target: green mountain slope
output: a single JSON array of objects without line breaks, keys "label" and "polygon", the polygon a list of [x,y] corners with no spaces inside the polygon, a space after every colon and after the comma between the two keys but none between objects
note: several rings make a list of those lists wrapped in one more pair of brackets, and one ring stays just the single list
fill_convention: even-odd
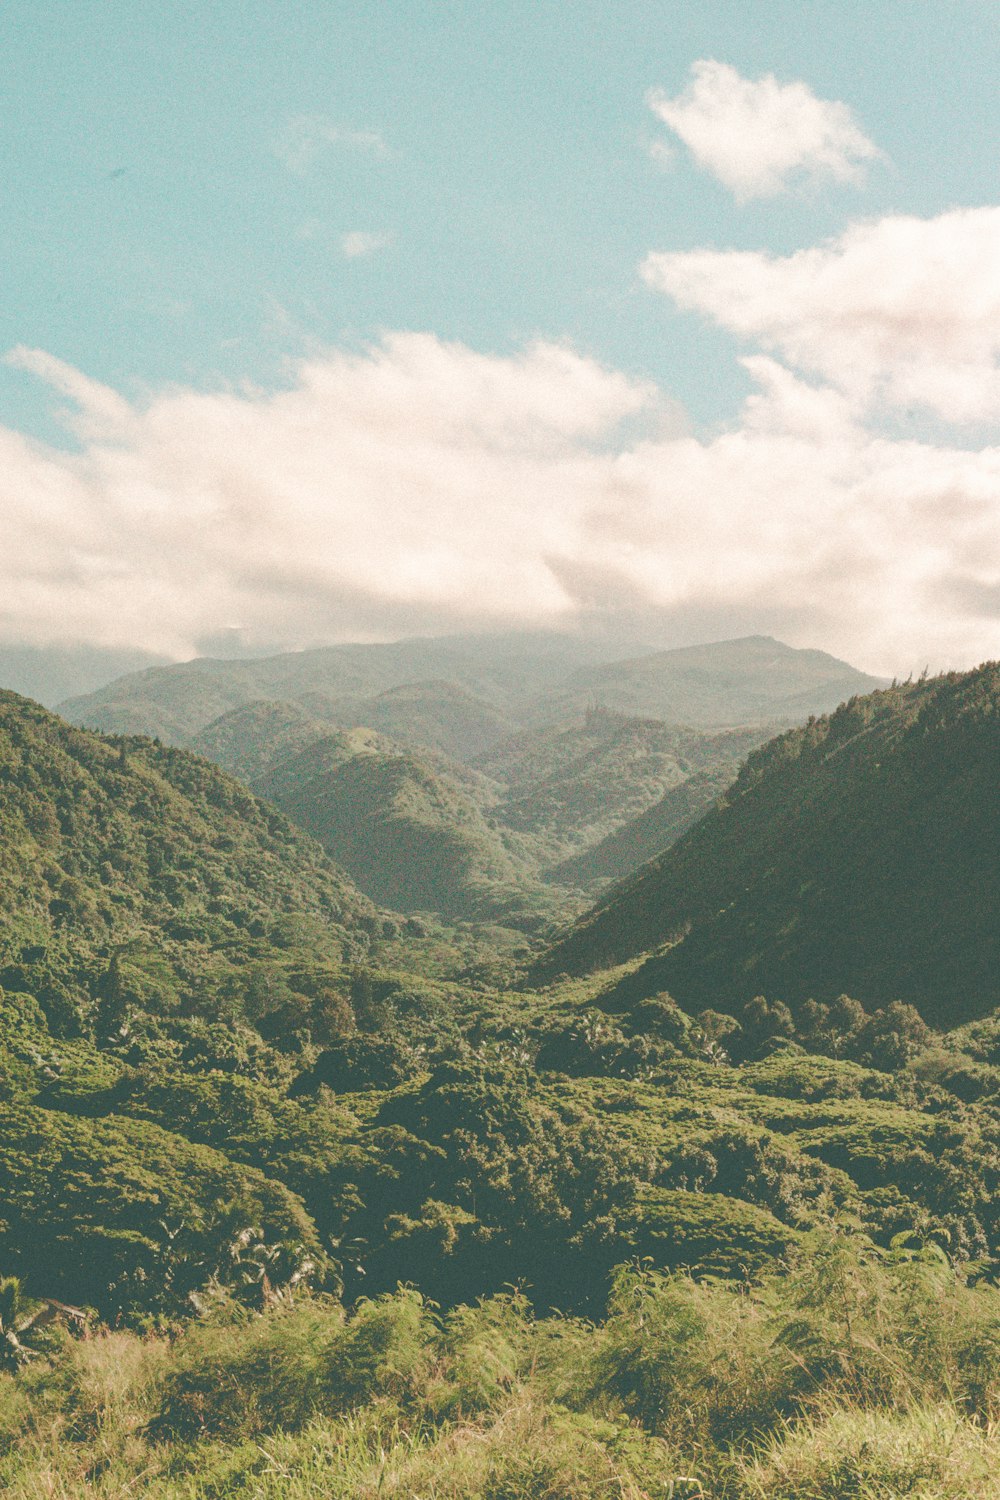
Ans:
[{"label": "green mountain slope", "polygon": [[410,751],[364,728],[332,734],[281,760],[254,782],[256,789],[312,835],[371,898],[402,912],[435,911],[453,919],[490,918],[503,914],[551,912],[553,900],[536,880],[526,842],[497,829],[488,812],[496,794],[483,777],[424,752]]},{"label": "green mountain slope", "polygon": [[970,673],[907,684],[851,701],[832,715],[780,737],[751,755],[727,797],[673,847],[612,893],[549,954],[539,973],[588,970],[672,943],[670,950],[649,960],[626,985],[631,997],[667,989],[687,1006],[728,1010],[759,993],[782,1000],[830,999],[845,991],[867,1003],[910,1001],[927,1017],[956,1022],[985,1013],[1000,1002],[1000,668],[995,663]]},{"label": "green mountain slope", "polygon": [[[37,706],[4,694],[0,719],[0,1267],[26,1277],[29,1292],[92,1303],[110,1321],[177,1320],[217,1307],[220,1286],[243,1307],[230,1321],[244,1328],[277,1291],[307,1282],[377,1297],[408,1280],[446,1308],[525,1282],[540,1305],[597,1313],[606,1303],[611,1267],[633,1259],[746,1280],[841,1215],[885,1246],[914,1227],[983,1267],[997,1267],[998,1022],[969,1027],[960,1046],[911,1023],[899,1037],[898,1006],[873,1015],[849,1000],[812,1030],[822,1058],[773,1049],[775,1034],[744,1028],[739,1054],[663,998],[624,1006],[617,1021],[591,1009],[604,981],[571,981],[542,995],[490,988],[490,980],[422,981],[410,970],[386,973],[362,964],[367,932],[387,921],[284,816],[201,758],[136,739],[116,742],[69,727]],[[902,832],[891,890],[874,917],[891,954],[894,923],[933,886],[945,920],[927,936],[943,951],[948,924],[970,917],[958,935],[968,962],[955,983],[956,1008],[995,979],[998,669],[874,694],[753,754],[727,804],[680,841],[671,858],[714,829],[712,870],[682,880],[713,917],[726,868],[750,890],[755,859],[765,872],[814,847],[804,835],[809,817],[832,887],[858,881],[887,825]],[[490,785],[474,773],[415,757],[370,731],[352,730],[289,753],[269,774],[296,796],[314,786],[317,819],[328,787],[339,784],[332,829],[361,862],[372,839],[385,836],[431,886],[460,867],[491,899],[519,870],[508,843],[486,845]],[[920,872],[935,836],[970,860],[959,892]],[[852,867],[837,854],[850,833],[860,843]],[[302,722],[286,715],[277,726],[295,738]]]},{"label": "green mountain slope", "polygon": [[[689,776],[722,762],[729,768],[763,740],[766,732],[757,729],[711,732],[635,718],[605,710],[591,710],[579,723],[526,732],[480,757],[474,765],[503,784],[505,790],[497,812],[505,826],[544,839],[552,863],[589,848],[651,806],[668,789],[681,785]],[[640,853],[629,869],[643,861]]]},{"label": "green mountain slope", "polygon": [[192,737],[190,749],[221,766],[250,786],[280,761],[303,750],[330,734],[330,726],[298,703],[279,700],[257,700],[222,715]]},{"label": "green mountain slope", "polygon": [[[762,730],[698,731],[593,710],[580,724],[526,732],[478,756],[470,769],[443,755],[388,741],[358,727],[335,736],[300,704],[261,701],[225,714],[193,738],[193,747],[243,779],[315,836],[368,893],[403,910],[436,908],[454,917],[482,911],[486,885],[538,886],[540,880],[573,887],[596,878],[582,866],[551,871],[551,865],[591,846],[656,800],[662,791],[720,763],[726,768],[718,790],[735,774],[735,765],[762,737]],[[435,717],[424,726],[420,715],[427,702],[421,690],[399,689],[359,707],[365,713],[390,700],[413,733],[433,736],[442,719]],[[370,762],[346,776],[343,760],[360,753],[393,758],[394,772],[376,775]],[[408,799],[424,799],[424,812],[400,843],[401,811]],[[467,695],[443,685],[434,702],[454,700],[467,728]],[[437,872],[427,886],[432,846]],[[628,870],[646,858],[639,845]],[[433,890],[446,901],[442,908],[429,898]],[[628,860],[629,839],[622,837],[623,860]],[[655,853],[671,840],[665,836],[652,846]]]},{"label": "green mountain slope", "polygon": [[0,985],[37,994],[57,1028],[73,1030],[88,1025],[101,1006],[123,1013],[134,998],[150,1007],[214,1014],[225,991],[233,1002],[255,964],[274,956],[297,925],[327,964],[362,953],[377,922],[375,910],[311,840],[222,771],[195,756],[136,739],[115,743],[67,724],[29,701],[5,692],[0,695]]},{"label": "green mountain slope", "polygon": [[371,698],[338,698],[321,692],[307,692],[298,700],[259,699],[227,712],[189,738],[189,747],[217,762],[249,783],[275,762],[336,730],[370,728],[408,745],[431,750],[461,762],[471,760],[510,734],[510,721],[457,685],[434,682],[407,684]]},{"label": "green mountain slope", "polygon": [[560,692],[535,705],[534,713],[541,719],[568,717],[594,703],[626,714],[697,726],[797,721],[812,713],[828,711],[855,694],[869,692],[882,683],[821,651],[793,649],[769,637],[757,636],[694,646],[576,670]]},{"label": "green mountain slope", "polygon": [[460,761],[471,761],[510,735],[512,721],[508,714],[484,701],[456,683],[445,681],[405,683],[368,699],[324,699],[324,695],[306,694],[302,704],[341,728],[368,726],[410,745],[433,749]]},{"label": "green mountain slope", "polygon": [[553,878],[572,885],[587,886],[599,881],[621,881],[666,849],[704,815],[735,780],[741,761],[735,757],[693,773],[665,792],[659,801],[609,834],[594,846],[556,866],[551,873]]}]

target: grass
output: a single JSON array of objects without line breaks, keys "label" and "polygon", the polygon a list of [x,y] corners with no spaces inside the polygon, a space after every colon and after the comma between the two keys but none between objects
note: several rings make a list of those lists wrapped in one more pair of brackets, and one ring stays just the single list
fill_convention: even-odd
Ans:
[{"label": "grass", "polygon": [[410,1289],[364,1303],[348,1313],[330,1298],[284,1299],[257,1316],[221,1304],[210,1317],[167,1336],[98,1331],[78,1340],[64,1334],[17,1375],[0,1376],[0,1492],[14,1500],[133,1500],[385,1500],[898,1500],[1000,1500],[1000,1290],[969,1282],[936,1254],[898,1248],[886,1257],[857,1240],[814,1241],[801,1261],[748,1287],[633,1269],[621,1272],[604,1323],[533,1315],[516,1292],[442,1315]]}]

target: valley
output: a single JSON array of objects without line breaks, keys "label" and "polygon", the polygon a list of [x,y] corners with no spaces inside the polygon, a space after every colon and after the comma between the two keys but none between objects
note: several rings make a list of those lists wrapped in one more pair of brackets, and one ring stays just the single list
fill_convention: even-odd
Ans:
[{"label": "valley", "polygon": [[[100,1379],[87,1361],[123,1356],[135,1373],[110,1404],[171,1496],[164,1453],[180,1478],[221,1463],[237,1493],[273,1495],[260,1456],[285,1451],[291,1466],[321,1463],[312,1413],[322,1410],[331,1442],[362,1421],[412,1486],[421,1465],[380,1423],[442,1443],[464,1421],[512,1475],[520,1461],[497,1423],[547,1434],[551,1464],[610,1474],[622,1461],[603,1412],[629,1423],[628,1481],[693,1468],[718,1487],[725,1469],[696,1356],[672,1396],[654,1383],[655,1328],[701,1327],[704,1350],[725,1326],[746,1358],[771,1364],[742,1464],[786,1461],[785,1413],[807,1422],[813,1393],[854,1400],[833,1366],[781,1355],[799,1336],[823,1343],[831,1297],[863,1295],[849,1379],[857,1379],[878,1298],[881,1338],[910,1347],[912,1309],[944,1296],[966,1320],[1000,1310],[1000,995],[995,995],[1000,682],[996,667],[869,690],[838,663],[770,645],[764,693],[757,640],[700,649],[689,723],[647,716],[677,688],[677,663],[657,657],[608,677],[625,684],[614,707],[550,686],[551,722],[541,714],[538,664],[517,684],[454,648],[466,677],[376,683],[363,647],[336,656],[340,697],[312,663],[162,667],[102,690],[110,733],[76,725],[9,691],[0,696],[0,1265],[14,1306],[84,1308],[89,1342],[56,1316],[48,1332],[2,1311],[8,1377],[0,1376],[0,1435],[32,1383],[62,1360],[73,1382]],[[921,1355],[913,1378],[928,1403],[950,1379]],[[59,1445],[59,1464],[95,1460],[88,1436]],[[123,1484],[131,1462],[121,1436],[110,1439]],[[640,1336],[627,1309],[640,1304],[653,1320]],[[804,693],[808,722],[783,727]],[[780,716],[726,722],[731,708]],[[860,690],[823,710],[844,680]],[[830,1278],[817,1305],[810,1277]]]}]

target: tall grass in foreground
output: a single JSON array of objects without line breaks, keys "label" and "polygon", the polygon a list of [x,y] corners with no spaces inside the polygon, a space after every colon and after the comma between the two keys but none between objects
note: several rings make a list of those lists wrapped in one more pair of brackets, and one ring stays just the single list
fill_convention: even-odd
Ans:
[{"label": "tall grass in foreground", "polygon": [[105,1332],[69,1339],[0,1384],[0,1490],[14,1500],[74,1500],[83,1494],[119,1500],[145,1494],[159,1500],[365,1500],[388,1496],[419,1500],[647,1500],[658,1497],[734,1500],[1000,1500],[1000,1290],[970,1283],[933,1252],[880,1254],[858,1241],[815,1240],[797,1264],[751,1288],[632,1270],[619,1273],[603,1324],[532,1316],[523,1298],[511,1294],[441,1315],[410,1289],[345,1311],[331,1299],[285,1300],[258,1317],[225,1306],[172,1339]]}]

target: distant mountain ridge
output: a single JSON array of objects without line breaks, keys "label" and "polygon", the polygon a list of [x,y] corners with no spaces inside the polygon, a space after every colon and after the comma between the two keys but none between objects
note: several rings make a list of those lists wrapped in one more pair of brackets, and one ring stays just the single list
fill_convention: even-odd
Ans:
[{"label": "distant mountain ridge", "polygon": [[[199,751],[237,775],[313,835],[371,899],[406,912],[437,911],[451,921],[507,919],[533,927],[579,908],[580,888],[630,871],[669,843],[721,790],[745,755],[782,724],[871,687],[874,680],[822,652],[800,651],[761,636],[607,661],[607,643],[550,635],[509,635],[344,646],[256,660],[198,661],[129,676],[90,697],[63,705],[72,720],[115,732],[139,732]],[[698,774],[676,806],[685,816],[651,815],[659,799]],[[615,849],[586,863],[595,846],[620,833]],[[631,832],[622,825],[651,814]]]},{"label": "distant mountain ridge", "polygon": [[64,701],[59,711],[71,721],[109,732],[148,734],[182,746],[221,715],[255,700],[277,699],[298,703],[321,720],[352,728],[363,703],[381,721],[371,726],[407,738],[407,714],[423,736],[451,733],[436,746],[458,755],[457,732],[499,741],[523,728],[578,719],[589,707],[602,706],[634,716],[705,728],[790,721],[831,709],[846,698],[879,686],[879,681],[822,652],[792,648],[762,636],[618,659],[619,646],[568,636],[511,636],[453,637],[368,645],[345,645],[254,660],[197,660],[129,675],[92,694]]},{"label": "distant mountain ridge", "polygon": [[675,844],[610,893],[555,946],[535,973],[540,978],[559,971],[586,972],[668,946],[622,984],[623,1002],[667,990],[686,1007],[731,1010],[758,994],[784,1001],[829,1000],[845,991],[867,1005],[902,1000],[916,1005],[929,1020],[956,1024],[1000,1005],[1000,665],[988,664],[973,672],[904,684],[850,701],[832,714],[778,737],[752,754],[722,800]]},{"label": "distant mountain ridge", "polygon": [[829,711],[850,696],[873,690],[884,683],[821,651],[791,648],[767,636],[750,637],[675,649],[577,669],[545,706],[544,713],[556,714],[595,703],[622,713],[701,727],[800,721],[809,714]]},{"label": "distant mountain ridge", "polygon": [[477,636],[408,639],[392,643],[348,644],[249,660],[223,660],[204,658],[129,675],[92,694],[64,702],[59,709],[69,720],[113,732],[141,732],[181,744],[223,714],[260,698],[304,702],[318,717],[327,718],[336,702],[354,703],[419,683],[449,683],[507,714],[515,724],[520,704],[560,684],[571,671],[594,659],[607,660],[615,651],[566,636],[513,634],[501,637]]}]

